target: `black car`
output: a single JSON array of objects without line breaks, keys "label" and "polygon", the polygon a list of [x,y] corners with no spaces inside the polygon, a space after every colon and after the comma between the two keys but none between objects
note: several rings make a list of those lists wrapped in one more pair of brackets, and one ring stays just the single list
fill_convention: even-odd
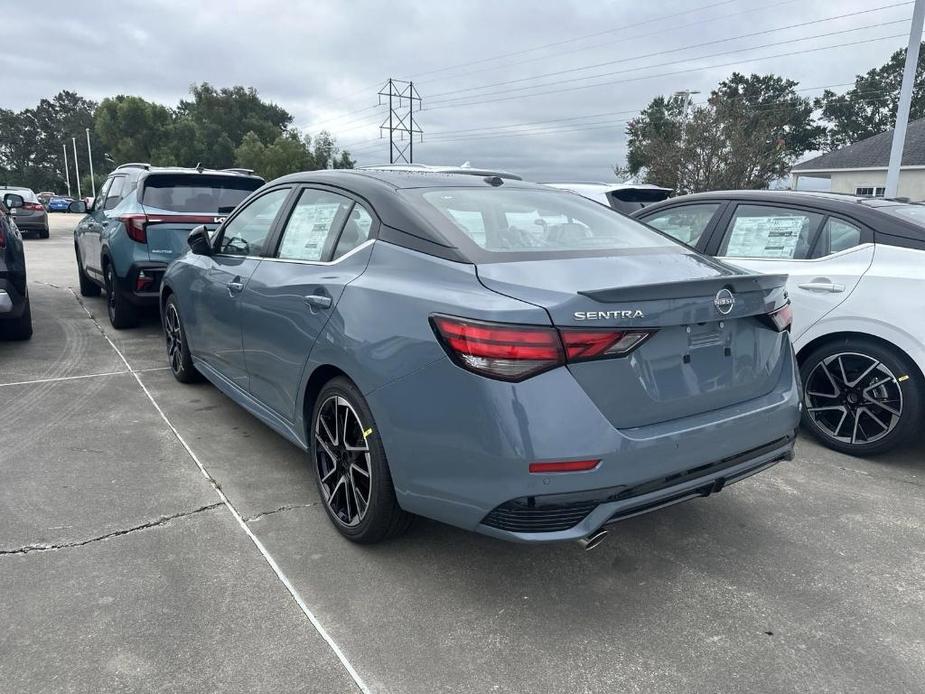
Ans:
[{"label": "black car", "polygon": [[25,257],[21,235],[10,214],[10,210],[23,208],[25,201],[22,195],[7,192],[0,204],[0,337],[11,339],[29,339],[32,334],[32,325],[30,304],[27,287]]}]

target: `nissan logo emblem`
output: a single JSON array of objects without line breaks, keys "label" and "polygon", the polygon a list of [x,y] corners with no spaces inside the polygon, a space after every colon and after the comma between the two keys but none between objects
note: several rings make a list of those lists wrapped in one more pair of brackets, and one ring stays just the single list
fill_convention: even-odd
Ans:
[{"label": "nissan logo emblem", "polygon": [[724,288],[718,291],[714,299],[714,304],[716,308],[721,314],[726,315],[731,312],[735,304],[735,297],[729,289]]}]

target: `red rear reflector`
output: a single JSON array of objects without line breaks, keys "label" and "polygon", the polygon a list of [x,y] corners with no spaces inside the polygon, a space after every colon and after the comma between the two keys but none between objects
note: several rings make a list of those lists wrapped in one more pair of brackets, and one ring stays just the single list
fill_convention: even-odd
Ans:
[{"label": "red rear reflector", "polygon": [[136,242],[143,243],[147,243],[146,231],[146,227],[148,220],[147,216],[143,214],[132,214],[119,217],[125,228],[127,235]]},{"label": "red rear reflector", "polygon": [[587,471],[595,469],[599,464],[601,460],[584,460],[581,461],[543,462],[539,463],[529,463],[529,473],[557,473]]}]

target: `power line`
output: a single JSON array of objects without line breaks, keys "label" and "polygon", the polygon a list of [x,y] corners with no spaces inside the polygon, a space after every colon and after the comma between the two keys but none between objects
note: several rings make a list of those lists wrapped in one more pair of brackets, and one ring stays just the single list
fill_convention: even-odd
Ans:
[{"label": "power line", "polygon": [[419,78],[421,76],[449,71],[455,68],[484,63],[524,54],[547,48],[563,45],[586,39],[613,33],[675,17],[731,4],[738,0],[723,0],[705,6],[691,9],[683,12],[664,15],[632,24],[625,25],[580,36],[541,45],[529,48],[475,60],[434,69],[418,73]]},{"label": "power line", "polygon": [[[834,21],[911,4],[911,2],[901,2],[889,5],[783,26],[685,46],[639,55],[628,56],[623,58],[536,75],[475,86],[430,94],[428,99],[435,99],[439,104],[441,96],[479,90],[573,73],[628,62],[734,41],[802,27]],[[795,42],[832,35],[836,33],[847,33],[861,29],[900,23],[909,21],[905,18],[899,20],[849,29],[836,32],[789,40]],[[762,46],[753,46],[742,50],[749,50],[781,44],[766,44]],[[715,57],[720,54],[715,54],[702,57]]]},{"label": "power line", "polygon": [[[713,22],[725,20],[735,17],[759,11],[777,8],[797,2],[802,2],[806,0],[783,0],[782,2],[772,3],[765,3],[737,12],[727,14],[717,17],[711,17],[684,24],[661,28],[653,32],[642,34],[637,34],[626,38],[627,41],[633,41],[653,36],[663,36],[666,31],[675,31]],[[518,61],[507,62],[504,66],[511,66],[555,58],[605,46],[609,47],[613,43],[607,42],[578,47],[564,51],[560,51],[547,55],[533,57]],[[490,66],[449,76],[451,80],[475,74],[496,70],[501,66]],[[436,81],[437,77],[427,80],[420,80],[419,84]]]},{"label": "power line", "polygon": [[[672,76],[711,69],[741,65],[741,60],[727,62],[624,79],[612,80],[590,84],[567,87],[534,93],[488,99],[477,99],[460,103],[455,100],[447,100],[434,107],[429,107],[430,111],[459,106],[470,105],[481,105],[545,95],[576,91],[598,87]],[[770,55],[748,58],[748,62],[753,62],[818,52],[840,48],[860,45],[898,38],[907,36],[905,33],[836,44],[828,46],[805,49]],[[627,71],[617,71],[594,76],[598,78],[613,74],[620,74]],[[553,85],[545,85],[535,85],[534,89]],[[641,66],[633,70],[647,69]],[[509,92],[499,92],[505,94]]]}]

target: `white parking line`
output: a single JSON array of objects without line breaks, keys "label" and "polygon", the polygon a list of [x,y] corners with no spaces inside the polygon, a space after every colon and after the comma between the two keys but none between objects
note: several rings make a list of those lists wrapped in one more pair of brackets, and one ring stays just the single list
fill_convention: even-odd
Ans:
[{"label": "white parking line", "polygon": [[[116,371],[73,376],[38,379],[29,380],[14,382],[0,383],[0,387],[47,383],[93,378],[133,373],[129,370]],[[138,370],[134,373],[143,373],[166,370],[170,367],[152,367]]]},{"label": "white parking line", "polygon": [[95,318],[79,299],[72,289],[68,288],[88,316],[98,327],[107,341],[123,362],[166,424],[209,482],[221,501],[229,510],[238,524],[253,543],[321,637],[325,640],[363,694],[371,694],[370,690],[338,645],[333,639],[307,605],[304,600],[264,545],[249,528],[241,515],[223,492],[215,479],[206,469],[195,453],[169,419],[138,375],[142,371],[135,371],[121,351],[105,332]]}]

